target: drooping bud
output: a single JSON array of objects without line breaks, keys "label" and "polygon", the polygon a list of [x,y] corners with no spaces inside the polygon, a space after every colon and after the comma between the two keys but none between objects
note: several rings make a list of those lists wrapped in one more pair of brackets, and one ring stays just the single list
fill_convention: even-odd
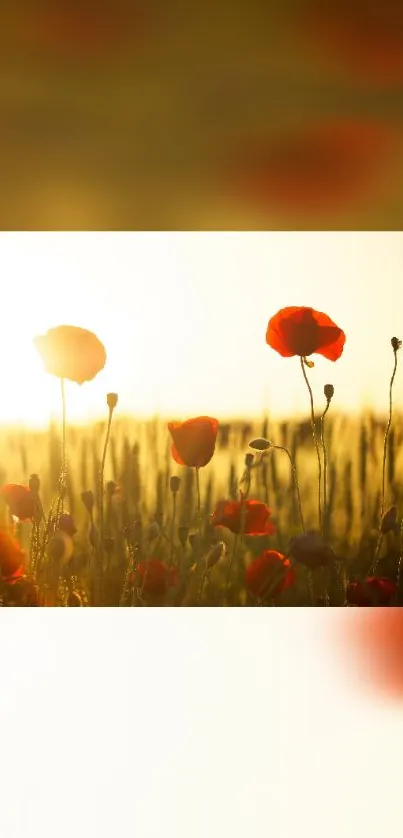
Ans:
[{"label": "drooping bud", "polygon": [[173,494],[177,493],[180,487],[180,478],[177,476],[171,476],[170,481],[170,489]]},{"label": "drooping bud", "polygon": [[81,499],[85,507],[89,513],[91,516],[93,511],[94,505],[94,496],[92,491],[88,490],[81,493]]},{"label": "drooping bud", "polygon": [[110,410],[111,411],[112,411],[116,408],[118,401],[118,394],[114,393],[108,393],[107,396],[107,404]]},{"label": "drooping bud", "polygon": [[392,348],[395,353],[400,349],[402,345],[402,341],[400,340],[396,337],[392,337],[391,342]]},{"label": "drooping bud", "polygon": [[328,402],[330,402],[334,394],[334,386],[331,384],[326,384],[324,387],[324,394],[327,401]]},{"label": "drooping bud", "polygon": [[226,549],[226,544],[222,541],[220,541],[210,549],[206,556],[206,565],[208,569],[210,569],[215,566],[225,553]]},{"label": "drooping bud", "polygon": [[272,447],[273,447],[273,443],[270,441],[264,438],[256,438],[249,443],[249,447],[250,447],[258,451],[264,451]]}]

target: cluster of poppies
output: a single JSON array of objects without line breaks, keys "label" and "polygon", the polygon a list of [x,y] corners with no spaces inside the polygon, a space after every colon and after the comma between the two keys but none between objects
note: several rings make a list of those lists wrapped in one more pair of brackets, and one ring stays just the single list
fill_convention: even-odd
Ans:
[{"label": "cluster of poppies", "polygon": [[[337,566],[338,558],[323,536],[323,532],[305,531],[301,513],[302,533],[290,540],[286,555],[271,549],[266,549],[249,563],[245,571],[245,588],[260,602],[276,602],[282,593],[295,583],[295,570],[291,560],[306,567],[311,574],[319,568]],[[308,357],[317,352],[333,362],[341,357],[346,339],[344,332],[325,314],[308,307],[286,307],[269,320],[266,335],[266,343],[283,357],[299,357],[302,368],[314,366]],[[62,379],[67,378],[80,384],[92,380],[106,363],[106,352],[101,342],[93,333],[72,326],[59,326],[34,341],[48,372]],[[249,454],[246,458],[247,489],[239,491],[239,500],[229,499],[219,500],[210,514],[209,525],[228,529],[237,538],[269,537],[277,533],[269,507],[259,500],[248,497],[253,456]],[[215,452],[219,423],[216,418],[201,416],[182,422],[168,422],[172,442],[171,451],[174,461],[180,466],[195,469],[199,486],[199,471],[209,464]],[[175,587],[179,581],[178,570],[150,556],[146,561],[139,561],[128,579],[133,585],[135,578],[140,580],[142,594],[163,598],[170,587]],[[0,491],[12,515],[22,521],[40,521],[42,511],[39,503],[37,475],[32,475],[29,486],[7,484]],[[398,587],[388,580],[370,576],[362,582],[352,582],[346,589],[347,601],[355,605],[383,605],[393,603]],[[3,580],[13,581],[25,573],[25,561],[20,546],[6,533],[2,533],[0,544],[0,568]],[[71,540],[76,531],[72,516],[62,510],[56,523],[59,538]],[[206,574],[225,553],[223,541],[211,548],[205,559]],[[81,497],[89,512],[92,525],[94,498],[92,492],[84,492]],[[179,488],[180,480],[173,475],[170,487],[175,494]],[[332,385],[325,385],[328,401],[333,395]],[[117,397],[107,401],[111,412],[116,405]]]}]

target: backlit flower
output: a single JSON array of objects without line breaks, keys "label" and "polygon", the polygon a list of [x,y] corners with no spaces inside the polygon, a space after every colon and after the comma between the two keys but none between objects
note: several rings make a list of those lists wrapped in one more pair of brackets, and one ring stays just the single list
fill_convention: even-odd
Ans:
[{"label": "backlit flower", "polygon": [[25,555],[17,541],[11,537],[6,530],[0,528],[0,571],[3,578],[13,580],[17,579],[24,573],[25,559]]},{"label": "backlit flower", "polygon": [[299,356],[305,357],[315,353],[320,354],[330,360],[335,361],[341,356],[346,338],[344,332],[325,314],[308,307],[298,307],[294,306],[284,308],[277,312],[269,321],[266,334],[266,342],[283,357]]},{"label": "backlit flower", "polygon": [[242,533],[248,535],[270,535],[275,534],[276,528],[270,517],[272,511],[262,502],[255,500],[236,501],[232,500],[222,500],[217,503],[211,515],[211,524],[215,526],[224,526],[234,533]]},{"label": "backlit flower", "polygon": [[389,606],[397,593],[397,587],[395,583],[387,579],[376,577],[368,577],[361,582],[353,582],[348,585],[347,592],[347,600],[350,605],[361,606]]},{"label": "backlit flower", "polygon": [[91,332],[75,326],[62,325],[51,329],[45,335],[34,337],[34,343],[40,355],[47,372],[60,378],[68,379],[81,384],[86,381],[92,380],[103,368],[106,362],[106,351],[99,339]]},{"label": "backlit flower", "polygon": [[328,565],[334,557],[333,549],[324,543],[319,533],[313,531],[309,531],[291,539],[288,548],[288,553],[299,563],[304,565],[310,569],[313,570],[319,567]]},{"label": "backlit flower", "polygon": [[245,583],[248,590],[256,597],[262,597],[268,594],[275,599],[288,587],[294,583],[295,575],[290,562],[285,556],[278,552],[273,550],[266,550],[261,555],[254,559],[247,569],[245,575]]},{"label": "backlit flower", "polygon": [[176,570],[167,567],[162,561],[155,559],[151,559],[147,562],[141,562],[138,567],[138,572],[141,582],[142,593],[146,596],[162,596],[166,594],[169,587],[177,585],[178,575]]},{"label": "backlit flower", "polygon": [[218,420],[210,417],[202,416],[201,417],[193,418],[183,422],[168,422],[168,429],[171,435],[173,442],[171,451],[174,459],[178,464],[199,468],[208,464],[212,458],[214,453],[217,435],[218,425]]},{"label": "backlit flower", "polygon": [[7,484],[1,488],[0,492],[9,508],[12,515],[19,518],[20,521],[25,521],[33,519],[37,510],[37,502],[36,495],[31,492],[29,488],[18,484]]}]

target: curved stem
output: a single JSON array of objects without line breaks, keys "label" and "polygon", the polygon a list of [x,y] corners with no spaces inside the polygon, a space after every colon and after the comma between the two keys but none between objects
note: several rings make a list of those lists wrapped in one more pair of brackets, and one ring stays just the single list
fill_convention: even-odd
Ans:
[{"label": "curved stem", "polygon": [[315,419],[313,397],[312,390],[305,371],[304,361],[303,357],[300,357],[301,367],[304,378],[309,392],[311,409],[311,423],[313,439],[315,445],[318,463],[318,504],[319,526],[320,531],[322,534],[322,518],[321,495],[321,463],[319,447],[315,425]]},{"label": "curved stem", "polygon": [[389,393],[389,417],[384,439],[383,459],[382,468],[382,485],[381,508],[381,524],[384,510],[385,490],[385,474],[386,468],[387,446],[388,437],[391,425],[392,417],[392,389],[397,367],[397,351],[394,351],[394,367],[390,382]]},{"label": "curved stem", "polygon": [[301,501],[299,485],[297,474],[296,466],[293,460],[290,452],[288,448],[281,446],[277,445],[273,445],[272,447],[285,452],[289,459],[293,475],[296,490],[298,507],[300,516],[302,532],[306,532],[304,520]]}]

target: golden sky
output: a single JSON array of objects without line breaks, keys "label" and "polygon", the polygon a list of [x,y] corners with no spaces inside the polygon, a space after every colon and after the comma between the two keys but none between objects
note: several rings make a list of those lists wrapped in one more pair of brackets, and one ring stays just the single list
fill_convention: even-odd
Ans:
[{"label": "golden sky", "polygon": [[[308,397],[297,358],[283,359],[264,343],[268,319],[281,307],[304,304],[326,312],[347,334],[343,356],[335,364],[315,355],[315,368],[308,372],[316,398],[323,402],[323,384],[335,385],[334,408],[357,409],[370,405],[380,411],[388,408],[388,387],[394,360],[389,338],[403,336],[403,233],[307,233],[303,232],[237,233],[95,233],[1,233],[0,242],[2,326],[0,336],[2,367],[2,392],[1,421],[39,425],[59,416],[60,383],[44,372],[31,338],[58,324],[71,324],[93,330],[104,343],[108,356],[106,367],[93,382],[67,385],[69,419],[83,421],[105,414],[105,393],[119,392],[119,413],[160,414],[182,418],[203,413],[220,417],[269,413],[308,412]],[[394,401],[403,407],[403,378],[397,370]]]}]

